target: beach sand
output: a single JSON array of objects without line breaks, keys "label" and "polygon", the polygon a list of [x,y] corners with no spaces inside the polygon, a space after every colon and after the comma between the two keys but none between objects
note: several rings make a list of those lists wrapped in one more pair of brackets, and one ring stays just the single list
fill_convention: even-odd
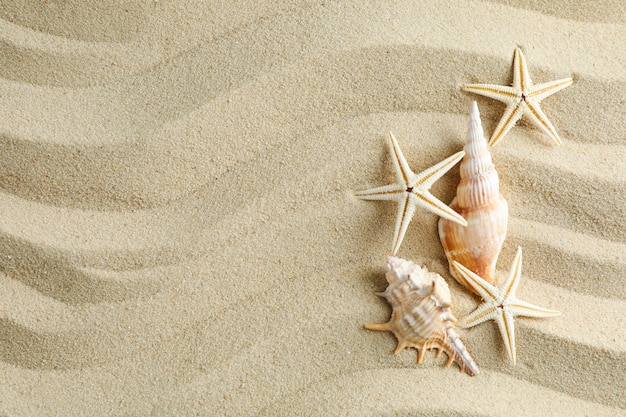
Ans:
[{"label": "beach sand", "polygon": [[[440,416],[626,416],[626,80],[626,9],[622,0],[579,3],[565,0],[542,6],[533,1],[255,2],[233,1],[10,1],[0,4],[0,416],[250,416],[333,415]],[[511,84],[514,48],[523,49],[535,84],[572,76],[575,84],[541,102],[564,143],[559,147],[527,120],[521,122],[491,151],[510,210],[509,233],[498,262],[499,280],[506,276],[518,246],[524,247],[523,278],[516,294],[523,300],[564,313],[559,318],[516,320],[517,367],[511,364],[494,321],[458,331],[482,372],[471,378],[430,351],[419,366],[415,349],[393,354],[396,342],[392,334],[365,330],[362,324],[387,322],[391,307],[374,293],[383,290],[396,213],[395,202],[358,201],[353,192],[390,183],[395,179],[385,136],[392,130],[411,166],[417,173],[463,148],[471,101],[477,99],[486,135],[490,136],[506,105],[459,90],[462,83]],[[452,279],[437,233],[437,215],[418,209],[398,254],[441,274],[450,285],[456,317],[463,317],[481,302]],[[457,166],[433,185],[432,194],[449,204],[460,176]]]}]

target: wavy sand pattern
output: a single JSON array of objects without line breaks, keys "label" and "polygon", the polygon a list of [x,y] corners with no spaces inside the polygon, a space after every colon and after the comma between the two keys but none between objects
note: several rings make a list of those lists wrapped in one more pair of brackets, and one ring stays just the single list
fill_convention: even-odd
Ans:
[{"label": "wavy sand pattern", "polygon": [[[116,0],[103,3],[68,1],[24,2],[13,0],[0,4],[0,416],[227,415],[613,416],[625,415],[626,359],[626,213],[625,209],[626,111],[626,15],[623,2],[604,0],[581,12],[575,2],[564,0],[547,7],[528,1],[288,2],[284,4],[238,2]],[[414,350],[391,355],[396,342],[391,334],[365,331],[362,324],[387,320],[390,308],[373,293],[385,287],[384,269],[395,222],[394,204],[364,202],[352,197],[352,191],[380,185],[393,178],[384,135],[392,128],[413,168],[418,172],[461,148],[472,98],[457,88],[463,82],[510,83],[513,48],[523,47],[535,82],[573,76],[575,84],[542,103],[564,142],[556,148],[535,128],[522,121],[493,152],[511,213],[510,230],[498,267],[504,275],[519,244],[524,247],[524,278],[518,292],[520,298],[564,313],[551,320],[520,319],[517,323],[517,367],[511,367],[493,322],[460,333],[483,372],[475,379],[441,366],[446,361],[429,353],[418,367]],[[457,316],[470,311],[478,301],[452,281],[437,235],[435,215],[418,211],[398,254],[426,265],[450,281]],[[478,97],[485,132],[494,128],[505,105]],[[436,183],[432,192],[446,202],[452,199],[458,178],[458,168]]]}]

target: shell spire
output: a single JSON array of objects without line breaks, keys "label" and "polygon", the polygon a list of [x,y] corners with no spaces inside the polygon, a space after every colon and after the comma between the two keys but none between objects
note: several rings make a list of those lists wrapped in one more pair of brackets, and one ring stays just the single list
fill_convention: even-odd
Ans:
[{"label": "shell spire", "polygon": [[449,288],[445,281],[439,274],[428,271],[425,267],[421,268],[412,262],[396,257],[389,257],[386,277],[389,284],[386,290],[378,295],[385,297],[392,307],[392,315],[389,322],[380,324],[365,324],[365,329],[393,332],[398,340],[398,344],[395,353],[405,348],[418,348],[418,363],[422,362],[425,351],[433,348],[438,350],[437,357],[445,350],[448,356],[447,367],[456,361],[461,370],[471,376],[479,373],[478,367],[468,352],[455,330],[454,326],[457,320],[451,312],[451,298]]},{"label": "shell spire", "polygon": [[494,280],[496,262],[506,236],[508,220],[508,204],[499,192],[499,177],[491,159],[490,148],[484,136],[477,104],[473,101],[464,150],[466,154],[460,165],[460,180],[455,197],[449,206],[467,220],[468,227],[460,227],[442,218],[439,222],[439,235],[450,266],[450,271],[454,278],[469,289],[473,290],[454,266],[453,261],[457,261],[490,283]]}]

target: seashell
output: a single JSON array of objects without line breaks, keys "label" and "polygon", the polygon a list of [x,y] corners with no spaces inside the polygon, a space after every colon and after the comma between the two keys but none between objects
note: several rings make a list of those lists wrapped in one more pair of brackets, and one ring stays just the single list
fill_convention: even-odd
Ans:
[{"label": "seashell", "polygon": [[381,324],[365,324],[365,329],[393,332],[398,340],[398,344],[394,353],[398,353],[401,349],[415,347],[418,351],[417,363],[421,363],[426,349],[438,349],[437,358],[444,350],[449,357],[447,366],[456,361],[461,370],[472,376],[478,374],[479,370],[454,329],[454,325],[457,320],[451,312],[451,299],[448,285],[439,274],[428,271],[425,267],[421,268],[412,262],[396,257],[389,257],[386,277],[389,284],[385,291],[377,294],[386,298],[392,307],[392,314],[389,322]]},{"label": "seashell", "polygon": [[468,224],[465,228],[457,223],[441,218],[438,225],[440,239],[450,266],[450,271],[455,279],[473,292],[475,292],[453,265],[453,261],[457,261],[490,283],[494,280],[496,262],[506,236],[508,220],[508,204],[499,191],[499,178],[492,161],[489,146],[483,134],[478,107],[474,100],[472,107],[464,150],[466,154],[460,165],[460,180],[455,197],[449,206],[466,219]]}]

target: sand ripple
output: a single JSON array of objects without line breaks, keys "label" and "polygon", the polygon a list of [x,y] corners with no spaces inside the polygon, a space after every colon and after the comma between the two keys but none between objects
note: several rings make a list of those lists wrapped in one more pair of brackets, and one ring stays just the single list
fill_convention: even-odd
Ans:
[{"label": "sand ripple", "polygon": [[[624,412],[626,306],[626,212],[624,208],[626,113],[623,50],[626,39],[623,16],[609,1],[599,2],[583,18],[567,0],[554,7],[522,1],[451,1],[443,9],[438,1],[260,3],[254,8],[232,0],[222,8],[196,0],[172,3],[116,1],[92,7],[91,3],[50,1],[29,5],[9,0],[0,6],[0,377],[0,415],[435,415],[470,416],[532,415],[613,416]],[[461,148],[471,97],[457,89],[462,82],[510,82],[510,64],[514,47],[524,47],[535,83],[572,75],[575,84],[542,104],[564,142],[555,148],[532,126],[521,122],[493,152],[511,214],[510,232],[497,267],[504,275],[519,244],[524,247],[524,278],[518,292],[523,299],[564,312],[561,318],[517,321],[518,366],[510,366],[493,322],[460,333],[484,373],[471,379],[430,352],[418,367],[414,350],[392,355],[394,337],[362,329],[363,323],[385,321],[390,308],[373,293],[384,288],[384,259],[389,250],[396,207],[357,200],[351,192],[392,181],[393,175],[385,143],[385,132],[393,129],[414,170],[424,169]],[[457,316],[472,310],[478,301],[451,280],[436,231],[435,215],[418,211],[399,253],[441,273],[450,283]],[[484,127],[490,133],[503,110],[503,104],[478,98]],[[452,200],[459,173],[453,170],[432,188],[443,201]]]}]

